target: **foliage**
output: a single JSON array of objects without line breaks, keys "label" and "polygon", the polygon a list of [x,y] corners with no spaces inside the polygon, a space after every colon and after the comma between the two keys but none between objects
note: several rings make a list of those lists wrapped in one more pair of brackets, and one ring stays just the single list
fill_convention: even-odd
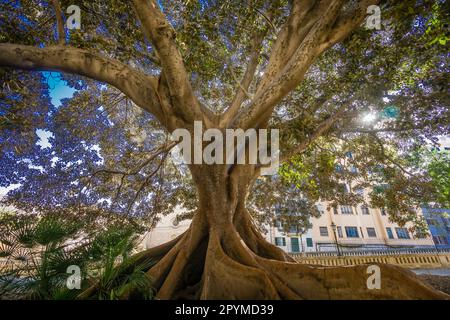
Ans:
[{"label": "foliage", "polygon": [[302,196],[299,189],[291,182],[278,176],[275,176],[271,178],[267,177],[264,179],[270,179],[270,182],[260,179],[256,182],[249,199],[251,212],[254,219],[265,232],[264,227],[268,225],[279,225],[282,230],[286,233],[293,233],[290,231],[295,230],[294,233],[303,234],[311,227],[311,217],[320,217],[320,213],[316,206],[315,202],[306,196]]},{"label": "foliage", "polygon": [[[117,276],[127,265],[131,259],[130,254],[136,245],[137,237],[136,228],[131,224],[98,217],[94,221],[84,222],[67,212],[48,212],[39,215],[10,212],[4,212],[0,218],[0,253],[1,259],[0,292],[5,298],[24,299],[75,299],[81,291],[78,289],[68,289],[67,282],[69,277],[68,266],[79,266],[81,273],[81,290],[97,283],[99,287],[98,299],[118,299],[126,289],[128,285],[132,285],[147,298],[152,298],[152,291],[150,279],[143,271],[148,265],[134,266],[132,271],[125,276]],[[90,215],[99,214],[94,212],[85,212]]]},{"label": "foliage", "polygon": [[441,154],[433,154],[433,158],[427,168],[428,171],[432,179],[433,184],[436,188],[439,195],[437,202],[446,208],[450,208],[450,156],[448,152]]},{"label": "foliage", "polygon": [[411,153],[407,159],[411,166],[412,166],[428,173],[430,177],[432,185],[434,188],[433,192],[437,194],[437,196],[434,203],[429,203],[429,205],[439,206],[445,208],[450,208],[450,152],[442,147],[440,151],[438,147],[431,147],[417,146],[413,153]]},{"label": "foliage", "polygon": [[[371,206],[386,207],[392,219],[401,223],[415,219],[415,208],[423,202],[438,202],[446,205],[448,173],[439,163],[424,170],[412,170],[407,158],[417,146],[448,133],[448,96],[446,76],[449,71],[448,41],[449,1],[382,1],[382,30],[358,29],[348,38],[322,54],[311,67],[303,80],[277,107],[268,127],[280,129],[282,153],[294,150],[296,145],[312,140],[307,147],[296,153],[280,170],[280,178],[259,180],[269,184],[266,189],[256,186],[252,205],[255,217],[261,221],[271,221],[275,202],[286,208],[299,199],[306,199],[296,204],[301,212],[313,212],[311,204],[320,199],[329,201],[332,205],[368,202],[356,191],[362,188],[372,189],[370,200]],[[50,103],[48,82],[40,72],[1,70],[0,77],[4,85],[0,90],[0,186],[20,184],[19,188],[8,193],[9,201],[19,207],[43,208],[81,206],[97,207],[126,216],[145,217],[147,225],[155,225],[159,216],[172,212],[176,204],[188,208],[190,218],[196,209],[196,192],[188,172],[174,165],[166,150],[151,161],[147,161],[168,137],[154,116],[137,107],[123,94],[111,86],[81,77],[64,74],[61,79],[77,90],[73,98],[64,100],[59,107]],[[241,79],[253,48],[251,39],[255,32],[267,31],[261,50],[254,85],[261,80],[275,36],[289,14],[289,1],[158,1],[176,33],[176,39],[196,95],[201,103],[215,113],[225,110],[232,100],[237,87],[236,79]],[[60,7],[77,4],[83,12],[83,29],[68,32],[68,45],[100,52],[150,74],[160,75],[161,66],[152,44],[144,37],[129,1],[64,1]],[[1,1],[0,41],[46,47],[55,43],[56,22],[48,1]],[[342,107],[347,113],[318,139],[311,139],[320,124],[337,114]],[[48,149],[37,145],[36,128],[52,132]],[[363,122],[365,114],[375,114],[375,121]],[[280,187],[281,179],[285,196],[273,191]],[[260,13],[269,11],[273,13],[268,17]],[[351,186],[347,191],[341,183]],[[312,210],[300,210],[304,205]]]}]

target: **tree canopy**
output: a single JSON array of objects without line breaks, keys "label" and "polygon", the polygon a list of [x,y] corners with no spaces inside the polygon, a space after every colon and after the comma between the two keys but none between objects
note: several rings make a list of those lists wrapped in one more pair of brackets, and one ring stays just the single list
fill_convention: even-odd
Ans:
[{"label": "tree canopy", "polygon": [[[263,244],[252,227],[253,220],[266,221],[275,203],[281,212],[290,212],[293,205],[302,211],[301,219],[317,214],[314,204],[319,200],[329,201],[330,205],[365,203],[361,190],[370,190],[370,206],[386,208],[392,220],[402,223],[417,220],[416,207],[425,203],[448,204],[448,193],[441,182],[443,166],[435,165],[425,168],[410,157],[420,147],[449,133],[448,80],[449,2],[436,0],[378,1],[374,0],[330,1],[296,0],[200,1],[109,0],[100,1],[9,1],[0,1],[0,76],[2,80],[0,107],[0,186],[21,185],[8,194],[9,201],[20,207],[36,208],[61,207],[82,208],[91,206],[119,214],[144,217],[151,226],[158,215],[172,212],[176,204],[188,209],[182,218],[197,218],[183,239],[190,237],[186,257],[205,249],[199,243],[209,231],[211,252],[225,252],[246,265],[261,266],[247,249],[264,257],[283,260],[290,259],[267,244]],[[280,129],[281,168],[275,177],[260,177],[262,165],[205,166],[179,165],[173,162],[169,152],[175,147],[168,134],[179,127],[193,131],[194,121],[201,121],[206,128]],[[188,262],[178,253],[183,243],[168,246],[175,252],[150,271],[160,287],[159,297],[172,297],[182,281],[170,282]],[[72,98],[65,99],[60,106],[52,105],[49,93],[49,74],[42,71],[52,71],[76,91]],[[64,9],[74,4],[81,9],[81,29],[69,29],[64,24],[69,15]],[[377,5],[381,13],[381,28],[369,28],[365,22],[370,5]],[[274,279],[275,292],[267,292],[267,297],[293,297],[292,292]],[[36,129],[48,131],[50,147],[37,144]],[[213,227],[231,222],[238,236]],[[203,282],[200,297],[219,296]],[[247,244],[246,249],[236,249],[240,236]],[[253,217],[248,217],[246,202]]]},{"label": "tree canopy", "polygon": [[[382,4],[382,30],[360,28],[342,43],[333,46],[312,65],[302,82],[277,104],[267,126],[280,129],[283,158],[291,160],[280,170],[283,178],[312,200],[324,199],[344,203],[363,201],[353,192],[344,194],[341,181],[354,182],[362,187],[389,186],[373,196],[373,205],[390,207],[395,212],[407,213],[412,204],[435,201],[436,188],[425,171],[409,173],[404,158],[427,139],[434,141],[437,136],[448,134],[448,95],[446,77],[448,70],[448,4],[440,1],[404,1]],[[101,206],[117,212],[148,216],[171,212],[175,202],[193,210],[195,191],[187,174],[173,165],[163,147],[167,138],[157,116],[139,108],[130,98],[110,85],[63,73],[61,79],[78,91],[57,108],[50,103],[48,79],[43,73],[2,69],[1,185],[22,184],[10,196],[21,202],[47,206],[84,204]],[[246,88],[233,98],[249,104],[269,62],[270,48],[289,13],[286,1],[163,1],[159,3],[176,33],[176,41],[196,95],[204,108],[215,114],[222,113],[231,103],[240,78]],[[141,31],[130,4],[123,1],[74,1],[82,9],[82,29],[67,32],[67,46],[98,53],[147,73],[157,75],[161,66],[157,53]],[[1,41],[43,47],[56,44],[58,33],[54,7],[45,1],[2,1]],[[37,146],[36,128],[52,132],[48,149]],[[336,161],[347,161],[354,169],[335,170]],[[247,81],[246,67],[253,69],[254,77],[247,86]],[[373,122],[363,122],[368,114],[373,115]],[[70,2],[61,1],[60,8],[66,8]],[[369,174],[378,168],[377,176]]]}]

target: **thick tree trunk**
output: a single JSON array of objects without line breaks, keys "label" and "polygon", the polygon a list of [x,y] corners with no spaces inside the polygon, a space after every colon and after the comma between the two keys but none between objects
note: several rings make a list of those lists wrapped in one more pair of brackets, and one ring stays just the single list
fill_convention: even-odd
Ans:
[{"label": "thick tree trunk", "polygon": [[[280,249],[265,241],[254,226],[245,206],[247,194],[252,181],[254,167],[248,166],[215,166],[193,165],[191,170],[199,195],[199,206],[190,228],[176,240],[135,256],[136,264],[143,259],[151,259],[158,262],[148,271],[160,299],[192,298],[209,299],[278,299],[405,298],[446,298],[447,296],[423,284],[410,272],[389,265],[381,265],[381,289],[368,290],[366,283],[367,277],[366,266],[348,267],[315,267],[297,264]],[[67,72],[84,76],[113,85],[141,107],[154,115],[167,129],[190,128],[193,121],[202,121],[207,128],[220,127],[249,128],[265,126],[275,107],[301,82],[309,67],[322,52],[346,36],[364,20],[367,6],[379,2],[375,0],[359,1],[357,8],[345,8],[344,0],[322,1],[309,1],[304,9],[302,1],[294,3],[287,22],[278,35],[262,80],[255,93],[245,107],[240,108],[243,100],[241,89],[227,112],[219,116],[201,104],[196,97],[175,38],[174,30],[159,8],[155,1],[134,0],[133,5],[144,33],[151,42],[161,62],[161,77],[150,76],[113,59],[82,49],[65,46],[38,48],[30,46],[5,43],[0,44],[0,65],[27,70],[46,70]],[[298,153],[330,127],[340,113],[320,124],[316,132],[294,150]],[[243,92],[251,85],[259,52],[249,65],[248,72],[240,85]],[[81,294],[79,298],[89,298],[96,291],[95,285]],[[125,296],[132,297],[131,289]]]},{"label": "thick tree trunk", "polygon": [[251,181],[251,171],[244,167],[235,169],[232,175],[226,175],[227,167],[198,166],[192,168],[193,177],[198,189],[199,199],[199,207],[190,227],[179,239],[146,254],[160,257],[159,261],[147,273],[153,280],[158,299],[436,299],[449,297],[423,283],[411,272],[395,266],[379,264],[381,271],[381,289],[367,289],[367,265],[347,267],[322,267],[299,264],[277,247],[265,241],[254,226],[245,206],[245,201]]}]

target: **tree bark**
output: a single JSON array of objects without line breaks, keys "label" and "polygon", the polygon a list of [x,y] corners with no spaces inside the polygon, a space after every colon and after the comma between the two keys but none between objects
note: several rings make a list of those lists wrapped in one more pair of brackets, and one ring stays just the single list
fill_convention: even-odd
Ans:
[{"label": "tree bark", "polygon": [[[298,264],[280,249],[264,240],[253,223],[246,207],[247,194],[259,170],[253,166],[243,165],[191,165],[190,169],[199,195],[198,210],[189,229],[178,239],[135,256],[136,263],[149,259],[157,262],[148,271],[159,299],[385,299],[389,298],[430,299],[448,298],[448,296],[424,284],[412,273],[393,266],[381,265],[381,290],[368,290],[366,283],[368,266],[344,267],[318,267]],[[367,5],[378,0],[360,0],[357,9],[342,13],[344,0],[317,1],[309,0],[293,2],[291,15],[273,47],[268,66],[252,100],[245,108],[240,108],[243,98],[239,96],[226,114],[216,115],[201,104],[194,94],[182,57],[177,47],[174,30],[164,16],[155,0],[133,0],[133,5],[145,35],[152,43],[162,66],[159,78],[147,75],[116,60],[85,50],[63,46],[56,46],[44,48],[5,43],[0,44],[0,65],[27,70],[49,70],[73,73],[111,84],[120,90],[142,108],[154,115],[166,129],[187,128],[192,131],[193,121],[202,121],[205,128],[262,128],[278,103],[300,83],[309,67],[322,52],[338,41],[342,40],[365,18]],[[241,85],[244,89],[250,85],[258,61],[256,53]],[[79,298],[90,298],[95,294],[96,286],[80,294]],[[317,136],[327,129],[335,119],[331,119],[318,128]],[[122,298],[133,297],[133,291],[131,287]],[[307,147],[314,135],[300,148]]]},{"label": "tree bark", "polygon": [[133,101],[136,105],[149,112],[154,116],[162,123],[166,123],[161,104],[161,100],[156,91],[158,84],[158,79],[141,72],[117,60],[109,58],[88,50],[65,46],[52,46],[41,48],[25,45],[6,43],[0,43],[0,66],[10,67],[25,70],[51,71],[64,72],[85,76],[91,79],[110,84],[118,89]]},{"label": "tree bark", "polygon": [[[231,173],[225,165],[210,166],[192,165],[191,170],[199,195],[199,207],[189,229],[175,241],[140,254],[138,259],[149,258],[159,258],[158,262],[146,272],[152,279],[158,299],[448,299],[447,295],[423,283],[411,272],[399,267],[383,264],[377,264],[381,271],[381,289],[367,289],[367,279],[371,275],[367,273],[367,265],[340,267],[327,267],[298,264],[281,249],[267,242],[257,230],[245,206],[247,195],[252,183],[253,170],[249,165],[236,166]],[[131,291],[123,299],[133,296]]]}]

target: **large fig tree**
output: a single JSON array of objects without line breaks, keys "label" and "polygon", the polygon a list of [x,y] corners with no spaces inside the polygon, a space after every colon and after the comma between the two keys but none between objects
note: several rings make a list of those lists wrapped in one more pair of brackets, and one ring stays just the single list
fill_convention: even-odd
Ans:
[{"label": "large fig tree", "polygon": [[[448,8],[440,1],[314,0],[184,1],[122,0],[94,1],[25,1],[1,1],[0,40],[1,90],[1,186],[20,185],[10,196],[16,203],[33,207],[64,206],[104,206],[114,213],[154,218],[156,214],[167,214],[178,204],[187,209],[185,216],[193,219],[189,229],[173,241],[138,254],[134,260],[151,259],[157,263],[147,271],[160,298],[241,299],[438,298],[443,296],[419,281],[411,273],[392,266],[381,265],[382,289],[370,290],[367,286],[367,266],[343,267],[315,267],[297,264],[284,252],[264,239],[256,223],[272,206],[267,204],[285,190],[298,189],[308,212],[316,213],[313,202],[320,199],[335,203],[360,203],[366,201],[360,194],[341,190],[342,180],[360,188],[386,186],[373,194],[373,205],[387,207],[394,220],[413,220],[412,209],[419,201],[433,201],[434,190],[425,171],[411,169],[405,156],[418,145],[448,132],[448,96],[445,78],[449,63],[446,52]],[[200,164],[174,165],[168,154],[175,144],[166,137],[176,129],[186,129],[193,135],[196,120],[205,129],[280,129],[281,167],[279,176],[261,178],[262,164]],[[78,91],[58,107],[51,106],[47,83],[54,72],[60,72],[65,82]],[[81,13],[81,29],[69,29],[65,22],[69,16],[65,8],[77,4]],[[50,130],[49,146],[36,145],[35,128]],[[352,171],[336,170],[336,162],[347,158]],[[94,285],[78,297],[87,299],[95,294]],[[264,188],[264,184],[276,186],[282,179],[285,189]],[[132,287],[124,297],[134,296]]]}]

